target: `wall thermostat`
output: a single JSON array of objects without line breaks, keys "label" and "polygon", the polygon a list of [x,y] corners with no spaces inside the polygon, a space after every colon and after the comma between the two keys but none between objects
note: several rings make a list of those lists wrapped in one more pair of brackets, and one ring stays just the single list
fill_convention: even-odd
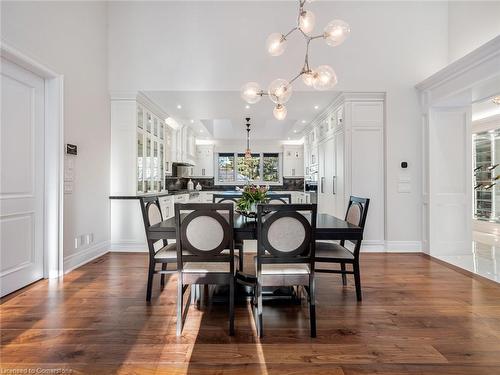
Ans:
[{"label": "wall thermostat", "polygon": [[77,155],[77,145],[70,144],[66,144],[66,154],[73,155]]},{"label": "wall thermostat", "polygon": [[401,168],[405,169],[408,168],[408,163],[406,162],[401,162]]}]

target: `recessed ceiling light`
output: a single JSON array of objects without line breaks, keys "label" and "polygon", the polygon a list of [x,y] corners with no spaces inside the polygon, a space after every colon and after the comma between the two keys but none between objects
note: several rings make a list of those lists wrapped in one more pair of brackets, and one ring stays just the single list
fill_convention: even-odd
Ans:
[{"label": "recessed ceiling light", "polygon": [[306,123],[306,120],[304,120],[300,121],[304,124]]},{"label": "recessed ceiling light", "polygon": [[190,123],[193,124],[194,122],[193,118],[192,120],[191,118]]},{"label": "recessed ceiling light", "polygon": [[288,140],[290,140],[290,137],[288,137]]},{"label": "recessed ceiling light", "polygon": [[319,109],[319,107],[320,106],[316,105],[314,107],[315,110]]},{"label": "recessed ceiling light", "polygon": [[250,105],[246,105],[245,107],[246,109],[250,109]]},{"label": "recessed ceiling light", "polygon": [[200,133],[203,133],[203,129],[200,129]]},{"label": "recessed ceiling light", "polygon": [[177,109],[182,109],[182,107],[179,103],[177,106]]},{"label": "recessed ceiling light", "polygon": [[297,130],[293,130],[294,133],[297,133]]}]

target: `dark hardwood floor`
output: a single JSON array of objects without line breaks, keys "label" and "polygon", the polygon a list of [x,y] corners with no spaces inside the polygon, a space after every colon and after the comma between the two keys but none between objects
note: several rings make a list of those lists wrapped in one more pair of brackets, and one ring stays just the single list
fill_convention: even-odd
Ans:
[{"label": "dark hardwood floor", "polygon": [[[357,303],[352,279],[344,289],[338,275],[318,274],[317,293],[318,336],[314,339],[309,338],[308,305],[267,305],[264,309],[265,337],[260,341],[256,336],[249,306],[239,305],[236,310],[236,337],[228,336],[227,314],[225,306],[214,305],[198,310],[191,305],[182,337],[177,338],[175,333],[176,277],[172,274],[160,295],[159,277],[155,277],[152,303],[148,305],[145,300],[147,254],[112,254],[104,256],[66,275],[63,281],[41,281],[3,300],[1,306],[1,373],[11,373],[9,369],[69,369],[72,374],[306,374],[418,374],[491,375],[500,374],[500,287],[475,280],[417,254],[362,254],[363,303]],[[245,264],[252,265],[250,257]]]}]

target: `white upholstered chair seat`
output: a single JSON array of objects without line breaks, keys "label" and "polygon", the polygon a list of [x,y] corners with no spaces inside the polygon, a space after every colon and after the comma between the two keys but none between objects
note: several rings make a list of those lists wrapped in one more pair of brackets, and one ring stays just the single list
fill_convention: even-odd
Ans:
[{"label": "white upholstered chair seat", "polygon": [[155,259],[176,259],[177,255],[176,245],[175,243],[171,243],[158,250],[155,254]]},{"label": "white upholstered chair seat", "polygon": [[327,258],[346,259],[353,260],[354,258],[353,253],[343,246],[339,244],[330,242],[316,241],[315,256],[317,258]]},{"label": "white upholstered chair seat", "polygon": [[[175,242],[171,244],[169,244],[162,248],[158,250],[155,254],[155,259],[176,259],[177,255],[177,251]],[[221,254],[226,255],[230,254],[230,249],[226,249],[221,252]],[[192,254],[188,251],[185,251],[184,250],[183,255],[189,255]],[[238,258],[238,254],[235,254],[235,257]]]},{"label": "white upholstered chair seat", "polygon": [[288,264],[262,264],[262,268],[261,273],[263,275],[287,275],[306,274],[310,274],[310,269],[308,264],[296,263],[297,264],[292,263]]},{"label": "white upholstered chair seat", "polygon": [[229,262],[186,262],[183,267],[183,272],[188,273],[230,273],[230,266]]}]

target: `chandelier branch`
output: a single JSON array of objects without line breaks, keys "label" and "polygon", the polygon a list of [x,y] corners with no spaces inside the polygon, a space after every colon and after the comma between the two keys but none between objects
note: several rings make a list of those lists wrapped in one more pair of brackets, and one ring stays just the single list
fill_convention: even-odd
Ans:
[{"label": "chandelier branch", "polygon": [[330,46],[334,47],[342,44],[349,34],[350,30],[349,26],[346,22],[337,19],[330,22],[324,29],[323,33],[316,35],[310,35],[314,28],[315,20],[315,15],[310,11],[303,8],[308,0],[298,0],[298,13],[296,26],[290,29],[286,34],[278,33],[274,33],[269,36],[266,41],[267,50],[271,56],[280,56],[285,50],[287,43],[287,38],[293,33],[298,30],[303,36],[305,41],[305,47],[304,64],[298,74],[288,81],[284,79],[277,79],[271,82],[267,90],[262,90],[257,82],[250,82],[244,85],[242,89],[242,96],[248,103],[253,104],[259,101],[262,96],[268,96],[276,105],[273,111],[274,115],[279,120],[286,118],[286,109],[284,105],[291,97],[293,89],[292,85],[298,78],[302,76],[303,82],[308,86],[312,86],[318,90],[327,90],[333,88],[337,82],[337,77],[333,69],[327,65],[321,65],[311,70],[309,62],[309,50],[311,41],[318,39],[323,39]]}]

